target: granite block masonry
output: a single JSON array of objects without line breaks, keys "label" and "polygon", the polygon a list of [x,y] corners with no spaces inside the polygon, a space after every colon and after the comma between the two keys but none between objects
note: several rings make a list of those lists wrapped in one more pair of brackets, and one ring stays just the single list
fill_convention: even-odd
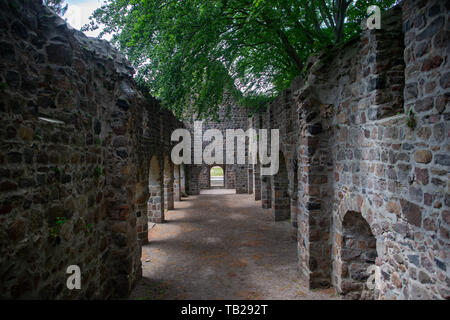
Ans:
[{"label": "granite block masonry", "polygon": [[[345,299],[450,299],[450,194],[449,190],[450,134],[449,2],[442,0],[421,1],[406,0],[382,15],[380,30],[363,30],[360,36],[338,50],[314,55],[306,62],[307,74],[294,79],[290,86],[258,113],[251,115],[227,97],[219,110],[219,121],[205,121],[203,129],[217,128],[226,136],[225,129],[280,129],[280,169],[275,176],[261,176],[261,165],[223,165],[225,187],[240,193],[253,193],[256,201],[272,212],[273,221],[290,220],[293,240],[297,241],[298,277],[310,288],[332,287]],[[155,99],[140,91],[133,79],[134,71],[124,57],[105,41],[86,37],[43,6],[40,0],[18,1],[0,1],[0,138],[0,298],[79,299],[126,297],[141,274],[141,245],[148,242],[148,223],[164,223],[166,214],[182,196],[210,188],[210,165],[174,165],[169,160],[172,147],[171,134],[177,128],[194,129],[191,121],[180,122]],[[68,290],[65,285],[69,265],[78,265],[81,270],[81,290]],[[375,286],[368,285],[370,270],[375,270]]]},{"label": "granite block masonry", "polygon": [[[303,79],[295,79],[291,87],[269,104],[264,112],[254,115],[248,124],[257,128],[261,118],[262,128],[280,128],[281,151],[285,159],[289,184],[288,188],[274,178],[270,181],[261,180],[261,186],[255,199],[263,199],[262,205],[276,212],[282,210],[277,205],[287,189],[291,202],[291,222],[297,233],[299,275],[310,288],[334,287],[337,293],[348,299],[450,299],[450,279],[449,168],[450,164],[449,53],[450,3],[442,0],[424,1],[407,0],[382,15],[381,30],[363,30],[360,37],[339,50],[314,56],[309,59],[307,76]],[[375,265],[377,274],[374,289],[368,288],[367,281],[370,276],[367,271],[370,265]],[[254,181],[259,178],[254,168]]]},{"label": "granite block masonry", "polygon": [[[147,222],[164,218],[164,208],[173,205],[172,178],[174,169],[162,161],[170,154],[170,133],[182,125],[170,112],[161,109],[157,101],[138,89],[132,77],[134,70],[122,55],[105,41],[87,37],[81,32],[70,28],[65,21],[43,6],[41,1],[1,1],[0,6],[0,135],[2,143],[0,149],[0,298],[17,299],[29,298],[38,299],[107,299],[127,296],[135,282],[141,277],[140,245],[147,242]],[[66,286],[66,268],[75,264],[81,268],[81,290],[69,290]],[[160,183],[162,189],[153,193],[153,181]]]}]

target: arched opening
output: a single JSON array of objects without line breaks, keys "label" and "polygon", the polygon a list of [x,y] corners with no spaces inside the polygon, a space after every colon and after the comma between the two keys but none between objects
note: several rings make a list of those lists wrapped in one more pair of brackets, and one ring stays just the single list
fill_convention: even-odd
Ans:
[{"label": "arched opening", "polygon": [[211,188],[224,188],[224,171],[222,167],[218,166],[212,166],[210,170],[210,184]]},{"label": "arched opening", "polygon": [[376,240],[368,224],[361,214],[350,210],[345,216],[343,222],[343,229],[341,255],[342,266],[341,277],[341,294],[347,299],[374,299],[374,289],[369,287],[367,283],[369,276],[373,273],[370,267],[375,264],[375,260],[377,256],[376,247]]},{"label": "arched opening", "polygon": [[150,222],[159,223],[164,222],[164,209],[163,200],[162,185],[161,172],[159,162],[157,156],[153,156],[150,162],[149,177],[149,192],[150,196],[148,202],[148,218]]},{"label": "arched opening", "polygon": [[274,217],[275,221],[279,221],[288,219],[291,217],[290,210],[289,183],[288,173],[287,171],[285,159],[281,151],[279,154],[279,168],[278,173],[273,176],[272,199],[272,205]]}]

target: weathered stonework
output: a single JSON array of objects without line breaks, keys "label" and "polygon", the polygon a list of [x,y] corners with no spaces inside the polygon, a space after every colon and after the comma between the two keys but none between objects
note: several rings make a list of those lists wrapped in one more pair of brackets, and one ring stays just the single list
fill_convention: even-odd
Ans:
[{"label": "weathered stonework", "polygon": [[[202,127],[202,136],[207,129],[217,129],[222,133],[223,139],[223,164],[215,164],[189,165],[189,175],[188,173],[189,187],[187,193],[193,195],[199,194],[202,189],[211,189],[210,180],[210,169],[214,166],[221,166],[224,172],[224,189],[236,189],[236,193],[248,193],[249,187],[249,169],[247,164],[237,164],[237,146],[235,142],[234,156],[235,158],[234,164],[226,164],[226,129],[241,129],[245,131],[247,128],[247,120],[248,118],[246,110],[237,106],[228,98],[220,107],[218,111],[218,121],[204,120]],[[202,151],[211,142],[205,141],[199,141],[200,137],[196,137],[194,133],[194,122],[185,122],[185,125],[190,131],[192,139],[192,164],[194,161],[194,153],[195,141],[202,146]]]},{"label": "weathered stonework", "polygon": [[[0,3],[0,23],[2,30],[0,37],[0,109],[1,117],[0,134],[2,142],[0,154],[0,293],[2,298],[110,298],[126,296],[141,274],[140,243],[147,241],[147,201],[149,197],[149,170],[151,157],[156,154],[159,159],[170,154],[170,135],[173,128],[182,126],[170,113],[161,110],[157,102],[139,91],[132,78],[133,70],[122,55],[110,46],[106,41],[89,38],[71,28],[60,18],[44,7],[40,1],[2,1]],[[81,268],[82,290],[68,290],[66,268],[71,265],[77,265]],[[50,122],[42,118],[57,120]]]},{"label": "weathered stonework", "polygon": [[[280,128],[280,145],[289,147],[281,150],[286,160],[290,185],[291,204],[297,202],[299,206],[291,206],[292,221],[298,226],[298,252],[300,277],[312,288],[332,286],[346,298],[381,299],[448,299],[450,291],[449,264],[450,260],[448,212],[449,182],[449,93],[449,5],[444,1],[406,1],[382,16],[382,30],[364,30],[359,39],[330,54],[311,58],[308,63],[310,70],[306,79],[293,94],[296,103],[284,99],[292,90],[285,92],[267,107],[267,112],[254,116],[250,123],[254,128],[259,116],[263,118],[263,128]],[[261,186],[263,205],[277,211],[276,204],[284,194],[277,193],[278,186],[270,193],[273,184],[263,178]],[[367,269],[370,264],[377,266],[377,276],[374,289],[369,289],[366,283],[369,276]],[[298,116],[276,115],[294,107]],[[288,129],[294,118],[295,128],[291,139]]]},{"label": "weathered stonework", "polygon": [[[297,240],[299,277],[311,288],[332,286],[346,299],[449,299],[450,291],[449,100],[449,53],[450,5],[444,0],[421,1],[404,0],[402,4],[382,16],[382,30],[364,30],[359,38],[338,49],[308,59],[308,77],[295,79],[290,88],[268,104],[266,110],[250,117],[229,100],[219,110],[219,122],[206,121],[202,131],[212,128],[221,130],[226,144],[226,129],[280,129],[280,169],[276,176],[261,176],[261,165],[223,165],[226,188],[236,189],[236,193],[252,193],[264,208],[271,208],[275,221],[290,219],[293,238]],[[140,245],[148,242],[148,223],[163,223],[167,212],[186,194],[198,194],[200,190],[210,188],[210,165],[173,165],[170,160],[172,130],[185,126],[193,132],[192,123],[180,123],[154,99],[139,90],[132,78],[134,71],[123,57],[105,41],[85,37],[35,0],[24,2],[0,0],[0,86],[0,281],[1,298],[113,298],[126,296],[141,274]],[[65,287],[67,266],[79,265],[82,272],[82,289],[71,291]],[[373,288],[368,282],[371,268],[377,270]]]}]

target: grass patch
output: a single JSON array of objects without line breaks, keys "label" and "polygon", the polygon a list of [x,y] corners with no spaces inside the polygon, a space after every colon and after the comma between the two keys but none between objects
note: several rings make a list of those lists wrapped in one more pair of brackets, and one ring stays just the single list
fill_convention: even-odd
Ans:
[{"label": "grass patch", "polygon": [[223,169],[220,167],[215,167],[211,168],[211,170],[210,175],[213,177],[223,177],[224,175]]}]

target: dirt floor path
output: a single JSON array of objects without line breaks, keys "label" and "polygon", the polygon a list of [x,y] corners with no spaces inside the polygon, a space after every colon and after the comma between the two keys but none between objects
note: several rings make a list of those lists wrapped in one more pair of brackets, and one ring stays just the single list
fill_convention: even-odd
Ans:
[{"label": "dirt floor path", "polygon": [[230,190],[208,190],[206,195],[192,196],[175,203],[175,209],[166,213],[166,223],[154,225],[149,232],[149,244],[143,247],[142,261],[143,265],[143,278],[132,292],[130,299],[309,299],[337,299],[332,290],[310,291],[300,284],[296,270],[296,242],[290,239],[289,222],[272,222],[271,210],[261,208],[261,201],[254,201],[252,195],[231,194]]}]

